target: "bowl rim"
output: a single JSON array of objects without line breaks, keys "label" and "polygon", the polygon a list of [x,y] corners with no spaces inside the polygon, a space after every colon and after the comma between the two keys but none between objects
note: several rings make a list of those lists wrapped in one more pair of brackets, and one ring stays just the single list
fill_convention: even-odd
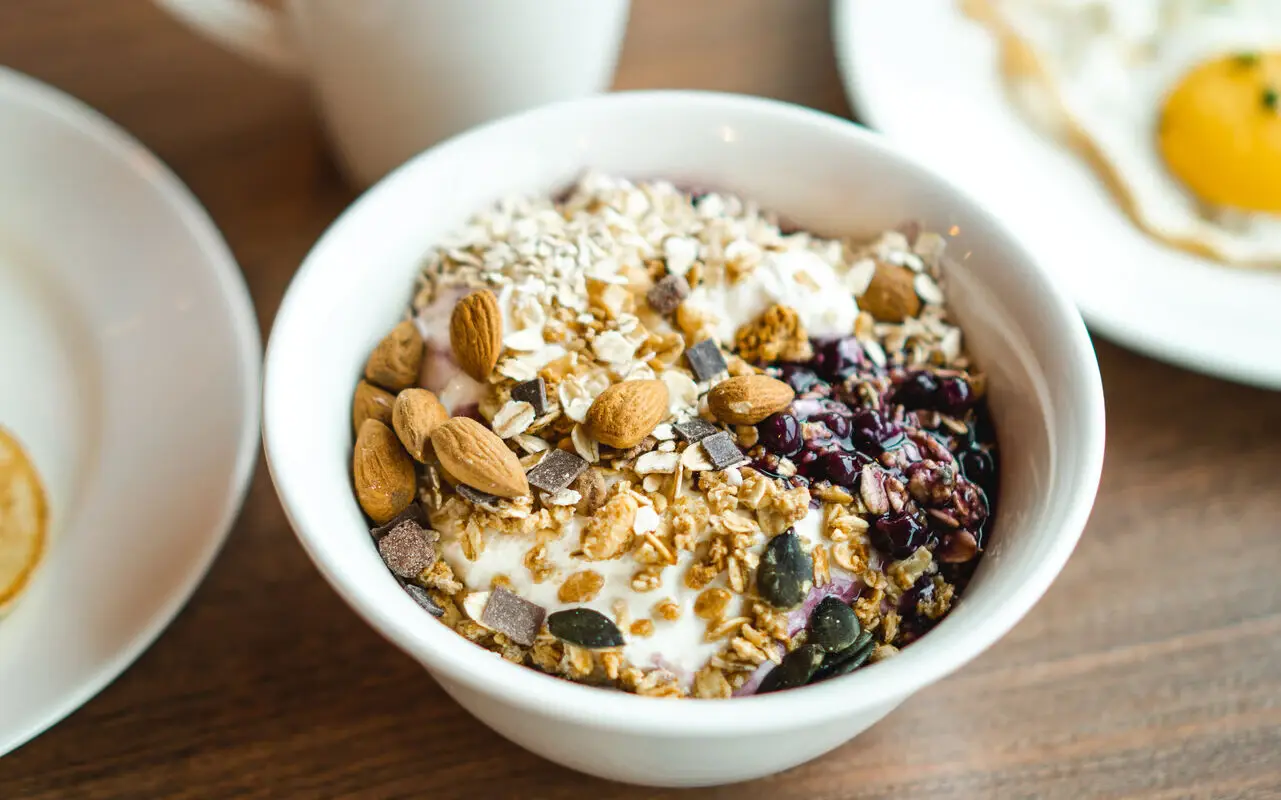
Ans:
[{"label": "bowl rim", "polygon": [[[263,440],[268,467],[287,518],[304,549],[330,585],[369,625],[440,677],[507,704],[590,727],[669,735],[742,734],[778,726],[787,719],[823,720],[900,700],[963,666],[1002,637],[1030,610],[1062,569],[1080,537],[1092,508],[1102,471],[1105,424],[1102,385],[1093,347],[1079,314],[1059,285],[997,220],[963,190],[879,134],[833,115],[780,101],[726,93],[684,90],[643,90],[608,94],[551,104],[486,123],[421,152],[366,191],[335,219],[308,253],[281,301],[266,351],[263,390]],[[497,130],[547,124],[582,113],[604,114],[638,106],[668,113],[694,107],[726,114],[740,124],[769,124],[821,129],[921,174],[981,218],[1052,306],[1055,318],[1045,321],[1056,329],[1065,355],[1061,367],[1071,372],[1084,428],[1073,443],[1080,468],[1072,478],[1076,490],[1054,530],[1040,533],[1053,540],[1047,554],[1005,598],[997,612],[972,622],[965,635],[949,642],[927,637],[891,660],[892,668],[877,663],[844,678],[783,693],[736,698],[731,702],[673,702],[578,684],[503,661],[457,636],[456,645],[436,649],[418,633],[394,619],[363,588],[345,577],[340,561],[310,534],[298,511],[305,504],[305,487],[281,474],[275,454],[290,445],[273,434],[272,420],[288,410],[277,403],[276,364],[288,355],[279,349],[280,333],[307,315],[299,305],[297,287],[311,279],[321,253],[332,245],[375,196],[394,192],[429,170],[433,162],[450,160],[473,139],[494,135]]]}]

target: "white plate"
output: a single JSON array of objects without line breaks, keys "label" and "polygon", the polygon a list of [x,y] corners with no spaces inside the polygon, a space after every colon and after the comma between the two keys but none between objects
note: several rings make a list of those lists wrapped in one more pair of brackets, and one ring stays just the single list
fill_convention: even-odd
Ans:
[{"label": "white plate", "polygon": [[1233,269],[1172,249],[1144,235],[1129,220],[1091,170],[1067,150],[1031,129],[1006,100],[996,66],[996,49],[987,31],[961,14],[954,0],[833,0],[833,26],[836,50],[847,90],[859,117],[938,167],[1001,217],[1069,290],[1090,326],[1108,338],[1156,357],[1219,376],[1276,389],[1281,387],[1281,273]]},{"label": "white plate", "polygon": [[0,68],[0,290],[0,419],[25,445],[46,481],[51,500],[52,540],[48,557],[10,616],[0,621],[0,754],[10,751],[71,712],[119,675],[174,617],[206,571],[234,518],[256,461],[260,340],[246,287],[223,240],[196,201],[168,169],[131,137],[75,100],[22,75]]}]

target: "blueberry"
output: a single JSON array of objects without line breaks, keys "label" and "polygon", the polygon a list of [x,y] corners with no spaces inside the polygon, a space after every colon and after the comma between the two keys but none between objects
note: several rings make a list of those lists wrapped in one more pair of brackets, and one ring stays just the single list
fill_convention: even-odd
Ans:
[{"label": "blueberry", "polygon": [[856,485],[860,474],[867,459],[856,454],[841,452],[831,452],[820,457],[814,462],[820,478],[825,478],[835,485],[853,489]]},{"label": "blueberry", "polygon": [[826,412],[815,415],[811,419],[814,421],[823,423],[833,435],[838,438],[843,438],[849,435],[850,429],[850,422],[848,417],[834,412]]},{"label": "blueberry", "polygon": [[894,559],[902,559],[911,555],[921,546],[927,543],[928,529],[917,516],[904,511],[887,513],[876,520],[871,531],[871,543],[883,554]]},{"label": "blueberry", "polygon": [[997,439],[991,416],[984,404],[976,405],[973,421],[969,426],[969,440],[972,446],[976,447],[982,444],[993,445]]},{"label": "blueberry", "polygon": [[796,364],[786,363],[778,366],[779,379],[789,384],[796,393],[801,394],[809,391],[820,383],[818,376],[812,370],[805,366]]},{"label": "blueberry", "polygon": [[919,603],[931,604],[934,598],[935,588],[932,576],[924,575],[900,598],[897,608],[900,615],[900,621],[898,643],[903,646],[917,639],[931,629],[937,622],[926,614],[922,614],[919,609]]},{"label": "blueberry", "polygon": [[779,471],[780,464],[778,456],[768,453],[763,456],[752,461],[751,465],[753,469],[772,478],[778,478],[782,477]]},{"label": "blueberry", "polygon": [[883,452],[891,441],[902,434],[901,428],[885,419],[875,411],[865,409],[857,412],[850,420],[851,427],[850,436],[852,444],[861,452],[874,456]]},{"label": "blueberry", "polygon": [[897,609],[903,618],[916,617],[918,604],[922,601],[928,603],[932,602],[935,586],[931,575],[922,575],[915,582],[911,588],[904,592],[898,603]]},{"label": "blueberry", "polygon": [[932,409],[938,387],[938,381],[931,372],[919,371],[910,374],[903,379],[894,390],[893,401],[909,410]]},{"label": "blueberry", "polygon": [[938,410],[956,416],[963,414],[974,403],[974,394],[968,382],[959,377],[950,376],[940,380],[937,404]]},{"label": "blueberry", "polygon": [[793,414],[781,412],[768,417],[757,426],[758,436],[758,441],[769,450],[781,456],[791,456],[800,451],[804,443],[801,432],[801,424]]},{"label": "blueberry", "polygon": [[926,371],[918,371],[907,375],[894,390],[893,401],[909,410],[934,409],[939,389],[939,381],[933,373]]},{"label": "blueberry", "polygon": [[980,487],[990,494],[996,479],[996,465],[992,456],[987,450],[973,449],[961,453],[958,459],[962,473],[966,478]]},{"label": "blueberry", "polygon": [[896,386],[892,401],[909,410],[932,410],[956,416],[965,412],[974,402],[973,392],[969,384],[962,378],[955,376],[939,377],[927,371],[920,371],[909,374]]},{"label": "blueberry", "polygon": [[863,360],[863,346],[852,336],[817,343],[813,363],[818,374],[829,382],[835,383],[839,382],[856,370]]}]

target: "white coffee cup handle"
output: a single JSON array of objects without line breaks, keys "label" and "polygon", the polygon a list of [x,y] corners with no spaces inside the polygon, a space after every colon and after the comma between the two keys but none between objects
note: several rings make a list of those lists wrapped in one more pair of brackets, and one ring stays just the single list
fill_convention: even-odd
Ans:
[{"label": "white coffee cup handle", "polygon": [[303,59],[295,43],[289,36],[282,15],[253,0],[155,0],[155,2],[192,29],[251,60],[285,73],[300,74],[303,70]]}]

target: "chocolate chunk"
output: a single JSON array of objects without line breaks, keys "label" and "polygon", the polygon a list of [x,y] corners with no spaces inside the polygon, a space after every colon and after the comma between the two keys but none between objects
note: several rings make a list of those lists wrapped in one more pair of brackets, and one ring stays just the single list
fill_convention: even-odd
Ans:
[{"label": "chocolate chunk", "polygon": [[699,381],[706,381],[727,370],[727,364],[716,342],[710,339],[706,339],[685,350],[685,355],[691,369]]},{"label": "chocolate chunk", "polygon": [[700,418],[694,418],[687,421],[675,424],[674,429],[685,441],[692,443],[696,443],[720,431],[718,427]]},{"label": "chocolate chunk", "polygon": [[438,618],[444,616],[444,611],[432,598],[427,590],[422,587],[415,584],[405,584],[404,589],[417,604],[433,616]]},{"label": "chocolate chunk", "polygon": [[407,523],[381,538],[378,543],[378,550],[385,564],[393,574],[405,579],[414,579],[435,562],[437,555],[435,546],[440,536],[434,531],[422,529],[411,523]]},{"label": "chocolate chunk", "polygon": [[501,498],[481,491],[461,483],[455,488],[458,494],[475,505],[487,511],[498,511],[500,507]]},{"label": "chocolate chunk", "polygon": [[414,501],[401,513],[385,524],[371,529],[371,536],[377,541],[403,526],[408,525],[417,530],[426,530],[431,528],[426,513],[420,503]]},{"label": "chocolate chunk", "polygon": [[587,468],[588,463],[579,456],[560,449],[553,449],[548,451],[541,461],[527,472],[527,479],[530,485],[540,490],[553,494],[565,488]]},{"label": "chocolate chunk", "polygon": [[734,443],[727,432],[722,431],[700,440],[702,445],[709,459],[717,470],[723,469],[743,463],[746,459],[744,455]]},{"label": "chocolate chunk", "polygon": [[504,634],[514,642],[525,647],[531,646],[542,626],[546,613],[545,609],[502,587],[496,587],[491,592],[478,622],[485,627]]},{"label": "chocolate chunk", "polygon": [[536,416],[542,416],[547,410],[546,386],[542,377],[516,384],[511,390],[511,399],[515,401],[522,401],[530,403]]},{"label": "chocolate chunk", "polygon": [[661,314],[668,314],[675,310],[690,293],[690,287],[685,277],[673,274],[660,279],[647,293],[647,299],[650,306],[657,312]]}]

